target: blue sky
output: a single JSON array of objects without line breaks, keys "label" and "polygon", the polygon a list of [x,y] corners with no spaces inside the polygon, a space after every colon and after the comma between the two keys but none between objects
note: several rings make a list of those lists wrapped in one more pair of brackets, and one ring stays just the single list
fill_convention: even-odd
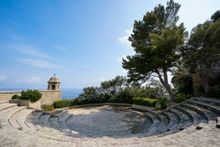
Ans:
[{"label": "blue sky", "polygon": [[[81,88],[87,86],[97,86],[101,81],[110,79],[118,75],[126,75],[126,71],[122,69],[121,62],[121,58],[125,56],[133,53],[132,49],[129,45],[127,38],[131,31],[134,20],[142,19],[143,15],[148,11],[152,10],[159,3],[165,4],[167,0],[0,0],[0,82],[0,88],[46,88],[48,78],[55,73],[61,80],[63,88]],[[219,0],[175,0],[182,5],[179,13],[180,17],[180,22],[184,22],[187,30],[191,30],[194,26],[207,20],[216,10],[220,9],[220,4]]]}]

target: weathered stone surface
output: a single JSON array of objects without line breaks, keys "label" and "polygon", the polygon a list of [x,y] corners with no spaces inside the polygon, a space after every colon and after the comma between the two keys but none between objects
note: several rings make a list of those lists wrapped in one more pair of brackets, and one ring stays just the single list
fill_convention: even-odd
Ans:
[{"label": "weathered stone surface", "polygon": [[[216,110],[220,110],[219,106],[213,104],[214,100],[206,107],[200,107],[198,104],[194,109],[190,109],[189,113],[197,109],[201,109],[207,117],[204,117],[203,113],[193,113],[192,117],[198,119],[199,124],[192,122],[186,114],[183,118],[183,113],[173,107],[171,109],[175,109],[175,113],[171,113],[166,110],[162,113],[158,114],[161,119],[149,112],[153,120],[153,122],[146,117],[145,113],[132,110],[127,107],[98,106],[94,107],[90,107],[74,108],[54,117],[49,113],[44,113],[40,111],[36,111],[32,113],[33,110],[15,106],[9,108],[8,105],[15,105],[9,103],[4,107],[5,103],[0,103],[0,124],[5,126],[0,129],[0,147],[9,146],[47,146],[56,147],[60,146],[95,147],[155,147],[153,146],[162,147],[182,147],[186,146],[188,147],[199,146],[216,147],[220,146],[220,131],[216,127],[217,123],[219,123],[219,118],[213,121],[214,116],[218,115]],[[189,109],[182,104],[182,108]],[[203,123],[206,122],[208,117],[209,123]],[[18,126],[23,127],[20,131]],[[210,109],[211,105],[215,109]],[[201,129],[198,131],[194,128]],[[150,129],[151,133],[148,132]]]}]

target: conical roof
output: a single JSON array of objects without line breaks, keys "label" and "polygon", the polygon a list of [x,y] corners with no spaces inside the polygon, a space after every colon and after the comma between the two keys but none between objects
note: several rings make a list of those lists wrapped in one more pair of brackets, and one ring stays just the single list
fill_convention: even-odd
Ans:
[{"label": "conical roof", "polygon": [[57,77],[56,77],[55,73],[54,76],[49,79],[48,83],[60,83],[60,79]]}]

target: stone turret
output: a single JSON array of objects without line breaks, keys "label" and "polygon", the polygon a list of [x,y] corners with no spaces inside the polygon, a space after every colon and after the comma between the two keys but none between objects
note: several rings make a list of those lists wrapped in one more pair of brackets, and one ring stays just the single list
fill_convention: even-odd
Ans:
[{"label": "stone turret", "polygon": [[60,83],[61,83],[58,77],[56,77],[55,73],[54,76],[49,79],[48,84],[48,90],[60,90]]}]

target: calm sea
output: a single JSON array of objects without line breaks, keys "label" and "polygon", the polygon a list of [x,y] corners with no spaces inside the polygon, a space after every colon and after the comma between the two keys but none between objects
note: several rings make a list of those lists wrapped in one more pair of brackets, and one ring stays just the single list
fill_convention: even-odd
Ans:
[{"label": "calm sea", "polygon": [[[67,89],[62,89],[62,99],[73,99],[79,96],[79,94],[81,94],[83,90],[81,89],[73,89],[65,88]],[[0,91],[16,91],[27,90],[23,88],[16,88],[18,89],[12,88],[0,88]]]}]

